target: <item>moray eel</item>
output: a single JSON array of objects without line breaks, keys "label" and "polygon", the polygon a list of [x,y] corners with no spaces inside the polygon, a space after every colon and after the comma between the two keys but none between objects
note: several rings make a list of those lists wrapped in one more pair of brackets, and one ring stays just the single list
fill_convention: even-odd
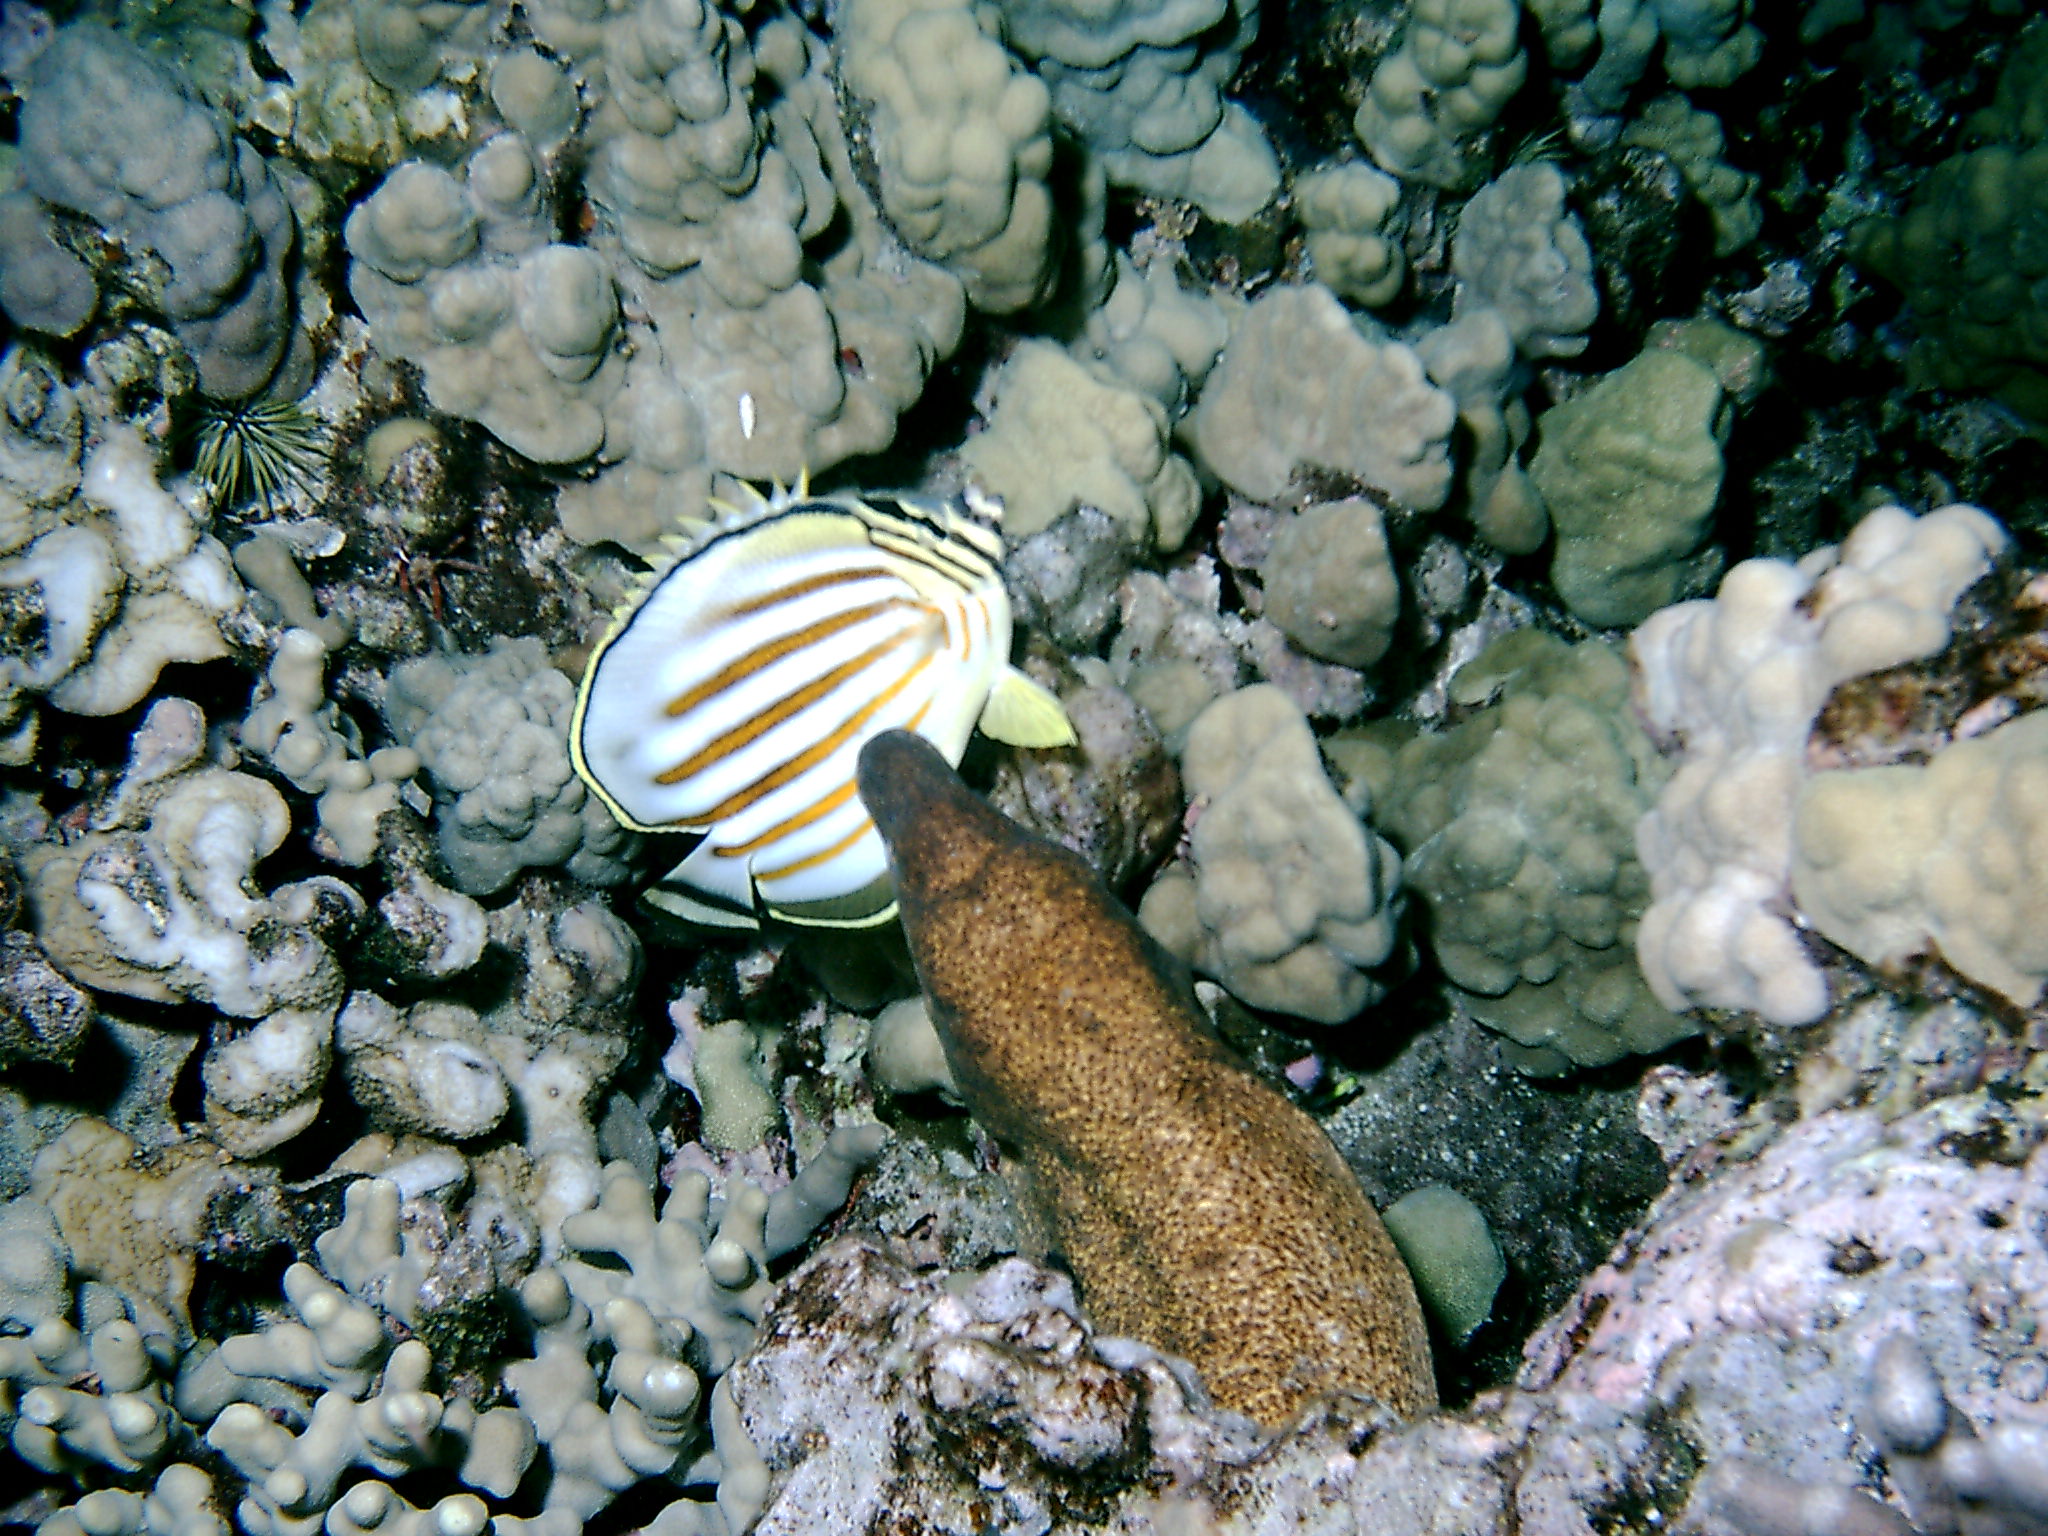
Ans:
[{"label": "moray eel", "polygon": [[1261,1081],[1212,1033],[1182,966],[1155,943],[1078,856],[1022,830],[968,789],[929,742],[894,730],[873,738],[859,755],[859,793],[889,848],[906,936],[955,1080],[972,1113],[1022,1166],[1053,1241],[1073,1270],[1092,1318],[1106,1331],[1134,1336],[1197,1365],[1216,1401],[1270,1427],[1285,1424],[1316,1394],[1338,1388],[1363,1389],[1406,1416],[1430,1410],[1436,1399],[1425,1330],[1414,1287],[1386,1231],[1335,1148],[1307,1115]]}]

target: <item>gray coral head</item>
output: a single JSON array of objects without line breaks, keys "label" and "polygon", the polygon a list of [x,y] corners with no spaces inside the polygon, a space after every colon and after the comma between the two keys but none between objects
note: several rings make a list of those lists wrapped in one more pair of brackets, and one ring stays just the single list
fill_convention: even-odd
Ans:
[{"label": "gray coral head", "polygon": [[[62,333],[77,331],[91,314],[92,267],[55,243],[53,214],[70,214],[90,221],[136,256],[152,257],[153,302],[191,357],[204,392],[216,399],[248,399],[271,383],[288,356],[295,331],[291,290],[283,270],[297,234],[294,214],[262,155],[232,136],[230,123],[202,100],[184,72],[107,27],[80,21],[59,30],[28,71],[20,122],[18,163],[27,204],[11,198],[0,214],[0,250],[7,257],[0,291],[21,323]],[[34,281],[20,276],[26,259]]]}]

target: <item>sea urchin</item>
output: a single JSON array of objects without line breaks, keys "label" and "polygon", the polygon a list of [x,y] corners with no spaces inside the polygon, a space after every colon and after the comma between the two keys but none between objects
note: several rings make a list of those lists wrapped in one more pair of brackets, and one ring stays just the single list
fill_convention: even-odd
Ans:
[{"label": "sea urchin", "polygon": [[254,500],[269,513],[275,500],[318,473],[326,462],[320,422],[298,402],[207,402],[191,427],[195,472],[206,481],[224,507]]}]

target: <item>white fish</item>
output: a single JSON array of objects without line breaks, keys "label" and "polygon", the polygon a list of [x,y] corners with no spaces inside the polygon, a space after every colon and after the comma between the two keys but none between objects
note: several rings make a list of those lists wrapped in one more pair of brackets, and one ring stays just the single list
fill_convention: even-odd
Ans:
[{"label": "white fish", "polygon": [[999,571],[1000,537],[949,503],[900,495],[810,495],[801,487],[726,518],[692,541],[619,614],[592,656],[578,695],[569,741],[575,769],[622,823],[641,831],[703,830],[704,840],[645,897],[653,905],[702,924],[751,928],[763,911],[788,922],[855,928],[886,922],[896,909],[884,846],[858,797],[854,768],[863,743],[890,727],[916,730],[957,765],[976,723],[993,738],[1029,748],[1071,744],[1075,734],[1056,698],[1008,664],[1012,614]]}]

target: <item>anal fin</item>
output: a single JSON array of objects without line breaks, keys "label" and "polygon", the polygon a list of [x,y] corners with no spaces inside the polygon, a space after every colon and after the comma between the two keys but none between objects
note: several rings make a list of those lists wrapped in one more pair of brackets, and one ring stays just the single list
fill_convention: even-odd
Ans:
[{"label": "anal fin", "polygon": [[731,929],[756,929],[761,925],[753,904],[754,889],[745,861],[717,858],[711,839],[705,838],[662,879],[642,892],[641,900],[660,911],[699,925]]}]

